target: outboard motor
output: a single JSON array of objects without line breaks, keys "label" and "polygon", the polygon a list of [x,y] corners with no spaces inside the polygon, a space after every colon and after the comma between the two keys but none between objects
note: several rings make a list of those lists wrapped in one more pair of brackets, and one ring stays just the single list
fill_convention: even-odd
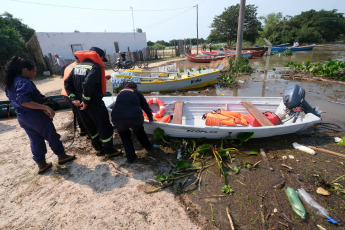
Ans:
[{"label": "outboard motor", "polygon": [[316,109],[318,108],[313,108],[306,102],[305,97],[305,90],[301,87],[300,86],[295,84],[296,85],[289,86],[286,90],[283,95],[283,101],[286,108],[295,113],[295,117],[293,121],[294,123],[302,110],[305,114],[310,113],[311,113],[319,117],[320,117],[321,112]]}]

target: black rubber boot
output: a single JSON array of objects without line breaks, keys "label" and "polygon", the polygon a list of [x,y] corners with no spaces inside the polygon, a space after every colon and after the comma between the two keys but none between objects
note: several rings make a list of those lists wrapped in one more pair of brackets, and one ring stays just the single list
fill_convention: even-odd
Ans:
[{"label": "black rubber boot", "polygon": [[39,168],[38,174],[42,174],[52,167],[52,163],[49,162],[48,164],[45,159],[44,160],[37,162],[37,164]]},{"label": "black rubber boot", "polygon": [[62,165],[63,164],[67,162],[72,161],[76,158],[75,155],[67,155],[64,151],[62,154],[58,155],[58,164]]},{"label": "black rubber boot", "polygon": [[122,155],[122,151],[119,147],[119,149],[114,149],[113,147],[113,151],[105,153],[105,157],[108,158],[117,156]]}]

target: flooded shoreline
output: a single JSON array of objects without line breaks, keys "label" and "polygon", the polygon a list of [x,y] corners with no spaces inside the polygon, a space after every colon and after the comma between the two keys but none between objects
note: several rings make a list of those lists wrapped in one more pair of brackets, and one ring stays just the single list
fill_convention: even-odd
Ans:
[{"label": "flooded shoreline", "polygon": [[[286,70],[285,64],[291,61],[300,63],[304,62],[308,59],[313,63],[319,62],[322,63],[330,59],[345,61],[345,44],[325,44],[316,46],[312,51],[306,51],[296,52],[291,56],[284,56],[280,53],[271,56],[266,81],[264,81],[264,70],[266,62],[266,57],[257,57],[250,59],[250,63],[254,71],[251,75],[243,75],[235,78],[236,82],[243,82],[236,86],[228,87],[222,87],[217,84],[207,88],[207,95],[241,96],[256,97],[278,97],[282,96],[286,88],[292,84],[298,84],[306,90],[306,100],[314,107],[318,106],[323,112],[322,116],[323,120],[328,122],[345,123],[345,105],[333,103],[331,98],[337,98],[341,100],[345,100],[345,84],[339,84],[335,81],[328,82],[295,80],[285,78],[286,74],[281,74],[281,70]],[[182,69],[186,71],[191,68],[196,69],[200,67],[208,68],[211,63],[195,63],[185,60],[186,61],[172,62],[164,66],[153,68],[152,71],[162,71],[177,72]],[[195,95],[202,91],[202,89],[188,90],[191,95]],[[171,92],[172,96],[177,93]],[[169,95],[169,93],[164,93],[164,95]],[[276,71],[271,70],[275,67]]]}]

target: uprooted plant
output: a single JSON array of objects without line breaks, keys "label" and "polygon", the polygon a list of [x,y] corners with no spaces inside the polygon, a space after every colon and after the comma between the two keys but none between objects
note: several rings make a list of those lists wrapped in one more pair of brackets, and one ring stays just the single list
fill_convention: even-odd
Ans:
[{"label": "uprooted plant", "polygon": [[[229,171],[233,171],[236,175],[238,173],[240,168],[251,168],[253,165],[247,162],[243,163],[241,161],[239,167],[229,165],[237,159],[233,155],[242,152],[236,148],[228,147],[229,143],[233,143],[232,140],[222,139],[219,146],[212,144],[205,143],[205,139],[187,139],[177,140],[173,139],[168,141],[163,138],[164,134],[164,130],[158,128],[153,132],[160,135],[153,135],[157,138],[167,144],[167,142],[172,149],[178,149],[184,153],[185,153],[185,159],[178,159],[175,163],[171,160],[167,159],[173,168],[173,172],[168,175],[164,173],[157,176],[156,181],[161,183],[162,186],[146,192],[149,193],[156,192],[167,187],[173,185],[174,181],[179,181],[180,185],[184,192],[192,191],[198,188],[200,189],[200,185],[202,180],[202,174],[204,170],[216,164],[219,173],[224,181],[224,186],[220,189],[222,192],[230,195],[234,192],[228,182]],[[240,133],[236,138],[240,140],[240,144],[247,141],[252,137],[254,133]],[[185,185],[190,177],[194,177],[194,181],[185,187]],[[184,181],[180,180],[184,179]]]}]

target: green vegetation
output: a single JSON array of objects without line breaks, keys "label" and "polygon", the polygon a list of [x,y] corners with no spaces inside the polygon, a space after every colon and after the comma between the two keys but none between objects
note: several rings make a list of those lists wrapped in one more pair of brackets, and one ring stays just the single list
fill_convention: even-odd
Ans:
[{"label": "green vegetation", "polygon": [[345,34],[345,19],[342,13],[337,13],[336,9],[328,11],[324,10],[319,11],[311,10],[302,13],[293,17],[289,16],[283,17],[282,13],[273,13],[269,14],[265,17],[259,17],[264,23],[263,29],[260,33],[260,40],[257,41],[261,44],[265,44],[263,40],[264,37],[268,39],[272,44],[291,43],[298,40],[300,44],[305,43],[312,43],[331,42],[339,40],[343,38]]},{"label": "green vegetation", "polygon": [[345,62],[344,62],[337,60],[333,60],[329,58],[327,62],[323,64],[319,62],[315,64],[311,64],[309,59],[307,59],[305,63],[301,63],[293,62],[294,61],[289,62],[284,66],[288,67],[292,67],[296,72],[307,73],[313,74],[318,76],[325,77],[338,80],[345,81],[344,71],[345,69]]},{"label": "green vegetation", "polygon": [[286,50],[281,54],[284,56],[291,56],[296,52],[292,52],[292,51],[288,49]]},{"label": "green vegetation", "polygon": [[343,194],[343,198],[345,201],[345,191],[344,187],[340,184],[339,183],[339,182],[344,181],[345,181],[345,174],[341,175],[343,176],[340,176],[334,180],[330,183],[331,187],[331,191],[333,191],[339,194]]},{"label": "green vegetation", "polygon": [[249,59],[246,57],[242,57],[238,59],[234,59],[230,58],[229,61],[229,71],[237,76],[241,73],[250,74],[254,71],[253,70],[249,63]]},{"label": "green vegetation", "polygon": [[26,46],[26,42],[31,38],[35,31],[26,25],[22,23],[20,19],[14,18],[10,13],[6,12],[0,15],[0,32],[1,30],[0,37],[0,66],[4,66],[11,57],[15,55],[22,56],[27,56]]},{"label": "green vegetation", "polygon": [[[214,42],[225,42],[230,45],[234,44],[237,39],[237,35],[239,12],[240,6],[239,4],[232,6],[225,8],[222,14],[215,17],[211,25],[211,32],[207,40]],[[245,27],[243,34],[243,39],[252,43],[259,37],[259,32],[261,29],[261,23],[256,16],[257,14],[257,7],[254,5],[246,5],[244,21]]]},{"label": "green vegetation", "polygon": [[340,145],[345,147],[345,136],[343,136],[341,141],[337,143]]},{"label": "green vegetation", "polygon": [[[201,175],[202,172],[209,167],[216,165],[219,173],[224,181],[224,185],[221,189],[222,192],[231,195],[234,191],[228,183],[229,172],[232,171],[236,174],[238,174],[241,168],[246,168],[250,169],[254,166],[247,162],[241,162],[231,155],[241,152],[237,149],[230,146],[235,144],[232,138],[221,139],[219,145],[205,143],[205,139],[178,139],[166,137],[164,137],[164,130],[157,128],[154,132],[154,138],[162,141],[166,144],[168,144],[171,149],[180,151],[186,155],[175,163],[168,161],[175,169],[173,172],[169,172],[170,175],[163,173],[156,172],[157,175],[156,180],[163,185],[151,191],[147,191],[147,193],[155,192],[173,184],[174,181],[187,177],[182,185],[182,187],[189,177],[197,173],[198,175],[194,182],[186,187],[183,191],[191,191],[198,188]],[[254,133],[240,133],[237,137],[240,143],[239,145],[251,139]],[[258,153],[248,154],[250,155],[254,155]],[[213,159],[209,157],[213,155]],[[168,138],[169,142],[165,140]],[[238,163],[238,166],[234,165]]]},{"label": "green vegetation", "polygon": [[236,84],[236,82],[233,75],[230,74],[232,73],[223,73],[219,76],[218,81],[218,83],[223,86],[228,86]]}]

